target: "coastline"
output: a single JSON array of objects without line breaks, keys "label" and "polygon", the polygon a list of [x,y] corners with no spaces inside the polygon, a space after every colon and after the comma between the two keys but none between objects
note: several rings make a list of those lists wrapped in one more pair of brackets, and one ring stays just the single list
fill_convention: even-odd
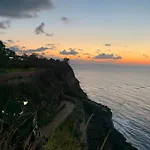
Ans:
[{"label": "coastline", "polygon": [[[11,79],[5,80],[8,86],[13,87],[11,88],[18,87],[21,83],[25,87],[32,86],[32,91],[36,91],[36,90],[40,91],[41,99],[36,105],[36,108],[32,103],[31,106],[35,109],[40,107],[39,102],[42,101],[42,107],[45,112],[44,117],[42,114],[41,122],[43,119],[49,118],[50,113],[48,108],[51,108],[49,98],[51,98],[51,102],[53,102],[54,112],[55,116],[53,116],[50,124],[53,124],[53,119],[58,118],[57,115],[59,116],[62,111],[61,110],[57,112],[57,109],[60,108],[62,102],[68,101],[76,105],[75,106],[68,116],[68,117],[61,116],[63,118],[61,122],[65,122],[73,118],[73,121],[77,120],[76,126],[74,130],[76,134],[77,141],[84,150],[98,150],[96,149],[103,150],[138,150],[129,143],[127,142],[125,137],[118,131],[114,127],[112,119],[112,113],[110,109],[106,106],[97,103],[89,99],[88,98],[86,93],[84,93],[80,86],[79,82],[76,78],[72,68],[66,63],[57,63],[49,69],[43,69],[30,74],[24,76],[24,73],[19,73],[19,77],[14,74]],[[39,125],[40,118],[38,118],[38,113],[33,117],[33,122],[37,121],[36,125],[39,134],[40,132],[40,128],[42,129],[43,125]],[[42,138],[46,135],[38,134],[34,134],[36,141],[44,141],[42,145],[43,146],[48,142]],[[45,93],[45,90],[54,90],[51,97],[49,97],[49,93]],[[65,111],[66,106],[62,109]],[[38,97],[35,97],[36,101]],[[48,126],[49,122],[46,123]]]}]

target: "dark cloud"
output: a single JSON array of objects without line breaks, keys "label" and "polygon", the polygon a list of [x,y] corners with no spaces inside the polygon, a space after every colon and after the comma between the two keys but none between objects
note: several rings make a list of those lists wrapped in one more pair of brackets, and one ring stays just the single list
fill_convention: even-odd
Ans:
[{"label": "dark cloud", "polygon": [[46,33],[45,36],[53,36],[54,34],[55,33],[48,34],[50,33]]},{"label": "dark cloud", "polygon": [[113,44],[104,44],[104,46],[109,47],[113,46],[111,45]]},{"label": "dark cloud", "polygon": [[41,48],[33,49],[25,50],[26,53],[30,53],[41,52],[45,51],[51,48],[45,47],[39,47]]},{"label": "dark cloud", "polygon": [[10,43],[14,43],[14,41],[12,40],[6,40]]},{"label": "dark cloud", "polygon": [[48,46],[52,48],[54,51],[57,47],[56,48],[57,44],[56,44],[46,44],[46,46]]},{"label": "dark cloud", "polygon": [[83,55],[91,55],[88,53],[83,53]]},{"label": "dark cloud", "polygon": [[46,44],[46,46],[50,46],[53,47],[51,46],[55,47],[61,45],[59,44]]},{"label": "dark cloud", "polygon": [[28,18],[37,17],[37,13],[38,13],[43,10],[45,10],[52,9],[54,6],[54,0],[0,0],[0,15],[1,17],[18,18]]},{"label": "dark cloud", "polygon": [[51,34],[44,31],[45,23],[43,22],[34,30],[36,31],[34,31],[36,35],[45,34],[45,36],[53,36],[54,34],[55,33],[51,33]]},{"label": "dark cloud", "polygon": [[65,51],[67,50],[60,51],[60,54],[63,55],[77,55],[79,53],[73,49],[70,49],[70,51]]},{"label": "dark cloud", "polygon": [[44,28],[45,24],[43,22],[35,29],[34,33],[35,31],[35,34],[44,34],[45,32],[44,33]]},{"label": "dark cloud", "polygon": [[103,53],[101,54],[100,54],[96,56],[95,55],[95,59],[113,59],[114,55],[112,54],[107,54]]},{"label": "dark cloud", "polygon": [[68,18],[63,16],[61,19],[64,23],[69,23],[69,19]]},{"label": "dark cloud", "polygon": [[111,59],[118,60],[123,58],[120,56],[116,56],[113,54],[108,54],[102,53],[100,54],[96,56],[95,55],[95,59]]},{"label": "dark cloud", "polygon": [[0,29],[6,29],[10,28],[10,21],[8,20],[4,20],[6,21],[0,21]]},{"label": "dark cloud", "polygon": [[97,49],[96,52],[97,53],[101,52],[101,50],[99,49]]},{"label": "dark cloud", "polygon": [[22,52],[21,48],[20,50],[19,47],[15,45],[16,46],[9,47],[9,49],[14,51],[17,52]]},{"label": "dark cloud", "polygon": [[142,54],[144,55],[142,56],[147,58],[149,56],[145,54]]},{"label": "dark cloud", "polygon": [[[43,52],[47,50],[54,50],[54,48],[52,47],[42,47],[35,49],[29,49],[23,50],[18,47],[20,46],[16,46],[16,45],[8,48],[16,52],[30,53]],[[21,48],[26,48],[24,47],[23,47]]]},{"label": "dark cloud", "polygon": [[116,60],[122,59],[122,57],[120,56],[116,56],[114,57],[112,58]]}]

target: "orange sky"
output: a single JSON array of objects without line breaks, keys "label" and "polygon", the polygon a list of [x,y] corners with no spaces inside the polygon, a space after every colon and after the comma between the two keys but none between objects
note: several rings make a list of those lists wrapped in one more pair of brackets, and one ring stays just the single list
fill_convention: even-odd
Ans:
[{"label": "orange sky", "polygon": [[[32,11],[36,13],[38,17],[25,18],[25,16],[17,16],[12,16],[14,9],[11,10],[11,6],[9,12],[2,14],[6,14],[9,16],[2,16],[0,13],[0,40],[6,42],[8,47],[16,47],[25,52],[27,50],[31,50],[43,48],[52,48],[46,44],[54,44],[56,48],[52,50],[48,49],[39,52],[40,54],[45,53],[46,57],[62,58],[67,57],[74,60],[85,60],[85,63],[94,62],[107,62],[111,63],[132,64],[146,64],[150,65],[150,28],[150,9],[148,4],[147,6],[147,1],[144,0],[140,2],[128,0],[124,1],[114,0],[118,3],[111,1],[102,0],[102,2],[97,0],[94,4],[93,1],[79,0],[73,1],[64,0],[55,3],[55,7],[49,11],[45,11],[42,5],[33,6]],[[23,9],[22,10],[17,7],[15,9],[20,15],[24,13],[29,14],[28,9],[24,10],[24,7],[19,6]],[[10,22],[8,28],[4,28],[1,24],[5,23],[4,26],[7,26],[6,21]],[[39,9],[44,11],[38,12],[33,8],[36,7],[40,7]],[[53,36],[44,36],[47,34],[51,34],[54,33]],[[39,34],[36,34],[36,29],[38,29]],[[8,42],[8,40],[12,40],[12,43]],[[66,20],[62,20],[63,17]],[[17,42],[18,39],[21,42]],[[1,34],[3,32],[6,34]]]}]

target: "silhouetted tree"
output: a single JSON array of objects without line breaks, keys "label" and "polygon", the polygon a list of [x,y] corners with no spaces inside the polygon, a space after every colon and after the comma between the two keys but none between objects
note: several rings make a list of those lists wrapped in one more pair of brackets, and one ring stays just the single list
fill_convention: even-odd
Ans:
[{"label": "silhouetted tree", "polygon": [[1,40],[0,42],[0,68],[2,68],[6,67],[7,62],[8,60],[8,56],[6,55],[6,51],[5,46],[2,42]]},{"label": "silhouetted tree", "polygon": [[64,57],[63,62],[69,63],[70,59],[69,58],[65,58]]}]

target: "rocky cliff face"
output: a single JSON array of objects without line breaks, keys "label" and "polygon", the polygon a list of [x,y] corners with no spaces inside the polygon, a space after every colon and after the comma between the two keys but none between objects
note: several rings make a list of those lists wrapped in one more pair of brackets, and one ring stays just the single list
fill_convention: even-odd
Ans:
[{"label": "rocky cliff face", "polygon": [[[98,150],[96,149],[105,150],[137,150],[131,144],[127,142],[125,138],[120,132],[115,129],[113,124],[112,117],[112,113],[110,109],[106,106],[99,104],[87,98],[86,94],[83,92],[79,84],[79,81],[76,79],[74,74],[72,70],[67,74],[66,79],[67,82],[70,88],[74,87],[79,93],[76,95],[71,96],[77,98],[77,101],[80,101],[80,106],[84,111],[84,115],[83,119],[84,117],[87,123],[88,122],[86,133],[87,139],[87,147],[85,147],[89,150]],[[83,93],[83,97],[81,96]],[[90,117],[90,121],[89,119]]]},{"label": "rocky cliff face", "polygon": [[[69,101],[74,104],[74,108],[70,115],[65,120],[67,123],[63,125],[66,132],[66,126],[72,137],[72,130],[70,133],[70,127],[75,133],[74,141],[76,139],[75,143],[79,145],[76,149],[93,150],[137,150],[131,144],[127,143],[123,135],[116,130],[113,125],[112,118],[112,114],[111,110],[107,107],[89,100],[87,96],[80,87],[79,82],[75,77],[74,73],[72,69],[68,64],[63,62],[53,63],[49,69],[45,69],[33,72],[23,73],[9,74],[9,76],[1,75],[3,79],[0,85],[0,95],[1,99],[0,112],[0,123],[1,127],[0,134],[0,149],[8,149],[13,150],[24,149],[32,148],[32,150],[37,149],[42,149],[44,145],[48,142],[48,137],[42,137],[39,129],[42,127],[47,126],[56,118],[57,114],[61,113],[63,109],[68,108],[64,105],[64,101]],[[62,148],[60,149],[69,150],[71,144],[66,148]],[[54,139],[55,142],[60,139]],[[62,133],[62,126],[60,130]],[[69,127],[67,126],[69,121]]]}]

